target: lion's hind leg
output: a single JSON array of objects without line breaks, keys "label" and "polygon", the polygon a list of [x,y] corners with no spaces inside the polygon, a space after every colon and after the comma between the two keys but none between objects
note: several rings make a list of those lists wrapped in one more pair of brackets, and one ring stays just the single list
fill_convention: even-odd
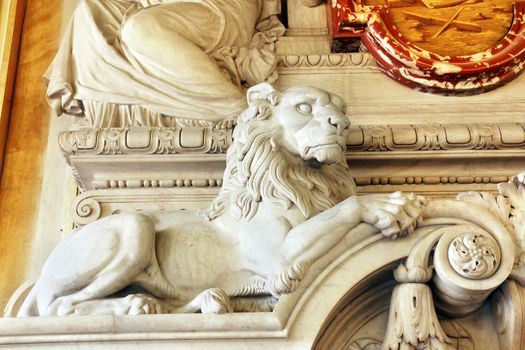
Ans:
[{"label": "lion's hind leg", "polygon": [[71,298],[67,297],[63,297],[56,299],[49,309],[49,313],[59,316],[74,315],[128,315],[151,314],[158,314],[165,313],[170,307],[161,301],[149,295],[140,294],[130,294],[124,297],[120,297],[89,300],[75,303],[71,303]]},{"label": "lion's hind leg", "polygon": [[44,265],[41,276],[38,282],[39,288],[37,297],[38,311],[39,315],[63,315],[71,313],[75,304],[90,300],[106,298],[133,283],[136,277],[151,263],[155,234],[153,223],[149,217],[138,214],[122,214],[105,218],[88,225],[69,235],[52,253]]}]

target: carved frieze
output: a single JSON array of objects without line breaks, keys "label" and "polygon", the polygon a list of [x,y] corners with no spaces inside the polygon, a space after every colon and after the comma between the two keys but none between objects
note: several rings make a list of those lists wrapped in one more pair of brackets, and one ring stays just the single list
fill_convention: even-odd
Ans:
[{"label": "carved frieze", "polygon": [[[525,123],[487,123],[485,124],[438,124],[416,125],[367,125],[351,126],[347,140],[349,153],[364,152],[460,150],[525,150]],[[62,132],[59,141],[62,149],[66,155],[85,154],[165,154],[188,153],[225,153],[232,141],[233,122],[218,127],[213,124],[206,126],[148,127],[104,128],[96,129],[86,128]]]},{"label": "carved frieze", "polygon": [[65,131],[60,134],[59,141],[61,148],[66,155],[81,154],[139,154],[166,154],[189,153],[225,153],[232,141],[233,120],[228,123],[196,123],[192,125],[179,125],[172,127],[150,127],[144,126],[113,128],[84,128],[77,130]]},{"label": "carved frieze", "polygon": [[354,152],[359,151],[379,152],[388,151],[424,151],[447,150],[520,150],[525,149],[525,123],[491,123],[489,124],[439,124],[417,125],[373,125],[355,126],[351,128],[348,142],[349,150]]}]

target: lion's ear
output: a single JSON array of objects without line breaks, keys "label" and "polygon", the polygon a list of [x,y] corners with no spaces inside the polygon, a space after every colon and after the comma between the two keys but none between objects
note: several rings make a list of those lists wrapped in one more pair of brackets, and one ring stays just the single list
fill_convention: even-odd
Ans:
[{"label": "lion's ear", "polygon": [[269,100],[270,96],[277,90],[270,84],[265,82],[258,84],[249,88],[247,92],[247,100],[249,105],[252,105],[253,102],[260,100]]}]

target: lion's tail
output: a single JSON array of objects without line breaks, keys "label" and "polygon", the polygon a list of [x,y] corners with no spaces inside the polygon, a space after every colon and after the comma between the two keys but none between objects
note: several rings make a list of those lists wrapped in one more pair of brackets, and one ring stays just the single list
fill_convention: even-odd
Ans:
[{"label": "lion's tail", "polygon": [[17,317],[30,317],[39,316],[38,305],[38,283],[36,283],[31,289],[30,293],[25,298],[17,313]]}]

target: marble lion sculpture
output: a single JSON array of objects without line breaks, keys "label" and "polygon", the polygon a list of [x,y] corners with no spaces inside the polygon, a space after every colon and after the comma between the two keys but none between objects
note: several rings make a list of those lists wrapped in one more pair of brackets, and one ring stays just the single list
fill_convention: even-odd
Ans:
[{"label": "marble lion sculpture", "polygon": [[[294,291],[309,265],[339,244],[352,229],[363,222],[374,226],[385,236],[394,237],[412,232],[424,205],[424,199],[411,194],[396,193],[385,195],[356,196],[355,186],[345,158],[346,136],[349,124],[343,100],[337,96],[312,87],[293,87],[281,93],[265,82],[248,89],[248,108],[239,117],[234,133],[234,142],[228,152],[223,185],[218,196],[206,210],[123,214],[106,217],[71,232],[53,251],[44,265],[40,276],[19,311],[19,316],[90,314],[129,314],[190,312],[217,313],[249,310],[254,311],[254,300],[263,300],[257,310],[270,310],[279,296]],[[251,300],[251,309],[244,306],[240,300]]]}]

